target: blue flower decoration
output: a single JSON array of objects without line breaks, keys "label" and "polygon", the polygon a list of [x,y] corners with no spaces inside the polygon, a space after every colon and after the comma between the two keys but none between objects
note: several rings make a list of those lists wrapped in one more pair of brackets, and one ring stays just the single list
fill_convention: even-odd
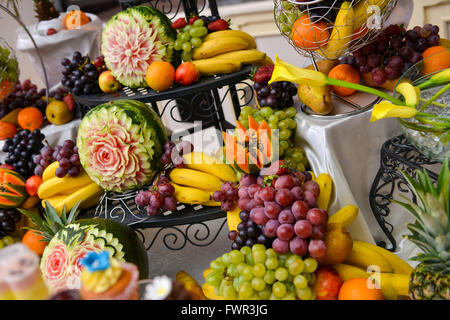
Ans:
[{"label": "blue flower decoration", "polygon": [[110,266],[109,253],[108,251],[96,252],[91,252],[87,253],[85,257],[80,260],[81,265],[86,268],[89,272],[100,271],[107,269]]}]

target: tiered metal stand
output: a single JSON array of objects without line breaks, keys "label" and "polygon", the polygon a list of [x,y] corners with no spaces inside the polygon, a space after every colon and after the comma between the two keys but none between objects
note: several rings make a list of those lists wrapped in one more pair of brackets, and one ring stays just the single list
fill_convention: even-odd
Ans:
[{"label": "tiered metal stand", "polygon": [[[247,66],[232,74],[203,78],[195,84],[187,87],[176,87],[167,91],[158,93],[148,88],[132,89],[125,87],[113,96],[109,94],[99,94],[73,97],[81,108],[81,113],[85,114],[91,108],[102,103],[118,99],[133,99],[148,103],[161,116],[169,112],[170,117],[177,122],[193,122],[201,119],[203,129],[213,127],[221,131],[235,127],[226,121],[223,110],[223,102],[230,95],[236,117],[240,115],[240,108],[250,103],[254,94],[251,85],[243,81],[249,78],[252,67]],[[226,213],[219,207],[208,207],[180,204],[174,212],[165,212],[155,217],[149,217],[144,208],[137,207],[134,199],[138,190],[119,194],[106,191],[97,207],[87,212],[83,212],[82,217],[98,217],[115,220],[130,226],[142,236],[145,247],[149,250],[159,235],[163,234],[163,242],[168,249],[175,250],[181,250],[188,242],[197,246],[208,246],[216,239],[226,222]],[[148,3],[172,18],[182,9],[187,18],[193,13],[200,14],[206,7],[206,1],[199,1],[185,0],[180,1],[176,8],[173,1],[130,1],[120,0],[121,8],[125,9],[131,6]],[[148,228],[159,228],[152,240],[145,239],[142,230]],[[212,232],[205,222],[217,219],[223,219],[216,231]],[[216,0],[208,1],[211,15],[218,15]],[[164,105],[160,112],[157,103],[164,100]],[[225,88],[225,93],[221,96],[218,88]],[[193,127],[186,130],[192,133],[197,128]],[[240,84],[240,89],[236,88],[236,84]],[[178,109],[179,117],[174,111]],[[179,226],[186,226],[184,230]]]},{"label": "tiered metal stand", "polygon": [[381,149],[380,160],[380,166],[372,185],[369,197],[370,205],[374,215],[387,238],[389,245],[383,240],[376,241],[378,245],[392,251],[396,251],[397,243],[393,235],[394,227],[388,220],[391,213],[390,207],[395,191],[400,192],[410,197],[417,204],[417,199],[407,183],[401,174],[399,169],[415,177],[415,170],[426,170],[433,182],[437,181],[438,176],[436,167],[440,168],[439,162],[433,161],[423,155],[413,146],[408,141],[402,134],[389,140],[384,143]]}]

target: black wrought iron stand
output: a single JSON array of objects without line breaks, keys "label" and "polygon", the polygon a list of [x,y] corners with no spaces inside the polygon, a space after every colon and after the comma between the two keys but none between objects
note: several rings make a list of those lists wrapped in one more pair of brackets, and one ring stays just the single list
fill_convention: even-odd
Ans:
[{"label": "black wrought iron stand", "polygon": [[399,170],[402,170],[415,177],[415,170],[426,170],[434,183],[438,177],[436,166],[437,164],[439,168],[439,162],[433,161],[421,154],[415,147],[411,145],[402,134],[386,141],[381,148],[380,161],[380,167],[372,184],[369,196],[369,200],[372,211],[380,226],[390,243],[389,247],[385,240],[376,241],[378,245],[392,251],[396,251],[397,242],[393,235],[394,227],[388,220],[389,215],[391,214],[390,207],[395,191],[407,194],[416,204],[416,197],[403,177]]}]

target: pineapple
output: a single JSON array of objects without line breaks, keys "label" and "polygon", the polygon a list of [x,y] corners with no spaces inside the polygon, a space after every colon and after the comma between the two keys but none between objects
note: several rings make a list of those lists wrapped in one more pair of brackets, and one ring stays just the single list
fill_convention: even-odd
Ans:
[{"label": "pineapple", "polygon": [[51,0],[34,0],[35,6],[36,17],[39,21],[50,20],[59,17],[59,12],[58,12],[50,1]]},{"label": "pineapple", "polygon": [[393,201],[402,206],[416,218],[416,221],[407,225],[407,229],[412,233],[404,236],[416,245],[424,252],[411,259],[420,262],[411,275],[410,280],[409,289],[410,297],[415,300],[450,300],[450,233],[449,214],[450,200],[449,196],[450,172],[447,157],[443,164],[436,186],[434,186],[426,171],[423,172],[417,171],[417,181],[405,172],[401,172],[418,200],[416,205],[409,198],[407,202]]}]

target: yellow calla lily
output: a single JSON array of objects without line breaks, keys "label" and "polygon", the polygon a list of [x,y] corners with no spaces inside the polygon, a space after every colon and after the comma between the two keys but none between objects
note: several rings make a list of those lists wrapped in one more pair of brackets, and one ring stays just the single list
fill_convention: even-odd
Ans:
[{"label": "yellow calla lily", "polygon": [[370,123],[381,119],[393,117],[402,118],[410,118],[415,116],[419,112],[417,109],[406,106],[401,106],[395,105],[388,101],[384,100],[374,106],[372,112]]},{"label": "yellow calla lily", "polygon": [[296,83],[300,85],[308,85],[314,87],[321,87],[327,85],[327,76],[322,73],[318,71],[301,68],[295,66],[279,59],[277,54],[276,57],[273,73],[271,78],[269,84],[276,81],[288,81]]},{"label": "yellow calla lily", "polygon": [[410,107],[416,108],[420,101],[420,93],[421,93],[420,89],[407,82],[403,82],[399,84],[395,90],[403,96],[405,100],[405,104]]}]

